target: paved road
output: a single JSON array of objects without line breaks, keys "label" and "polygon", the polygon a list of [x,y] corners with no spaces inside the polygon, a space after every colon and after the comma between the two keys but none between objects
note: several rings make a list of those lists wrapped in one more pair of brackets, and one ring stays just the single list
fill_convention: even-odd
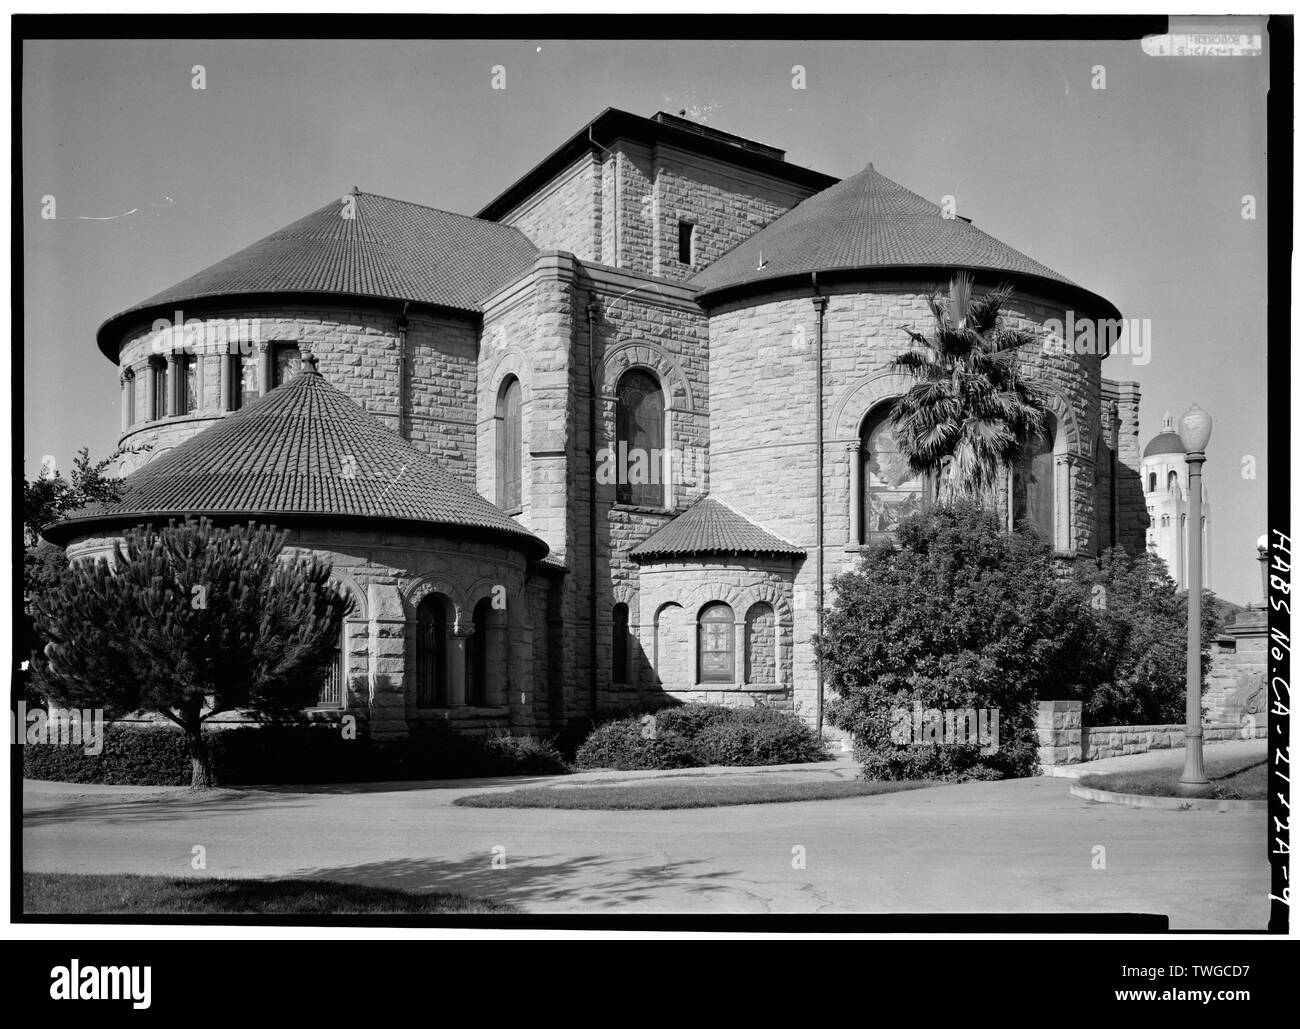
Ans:
[{"label": "paved road", "polygon": [[[1261,813],[1170,812],[1095,804],[1069,797],[1067,780],[1038,778],[951,786],[864,798],[695,810],[627,812],[473,809],[450,806],[455,796],[513,785],[496,779],[473,783],[319,787],[312,792],[228,791],[197,801],[182,790],[115,791],[105,788],[25,784],[24,868],[31,870],[225,876],[308,876],[412,889],[452,890],[513,901],[527,911],[603,913],[1113,912],[1134,911],[1168,914],[1175,928],[1263,929],[1268,914],[1265,816]],[[206,871],[190,869],[195,846],[205,848]],[[1105,869],[1093,868],[1096,847],[1105,847]],[[494,848],[504,848],[505,868],[493,867]],[[806,868],[794,868],[796,847],[804,848]]]}]

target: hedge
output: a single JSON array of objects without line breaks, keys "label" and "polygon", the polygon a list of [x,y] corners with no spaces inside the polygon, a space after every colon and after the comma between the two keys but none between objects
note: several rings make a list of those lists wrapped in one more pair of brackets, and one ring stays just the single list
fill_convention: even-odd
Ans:
[{"label": "hedge", "polygon": [[737,708],[720,705],[689,703],[659,711],[654,717],[653,736],[649,735],[640,717],[614,719],[596,728],[578,749],[574,763],[581,769],[610,768],[621,770],[664,769],[710,765],[752,766],[820,761],[828,757],[816,734],[798,718],[764,707]]},{"label": "hedge", "polygon": [[[212,730],[206,734],[218,785],[279,784],[450,778],[473,776],[559,774],[568,768],[550,742],[501,734],[468,738],[440,719],[404,739],[378,745],[365,734],[346,740],[336,726],[268,725]],[[109,724],[105,726],[103,748],[98,755],[88,755],[80,745],[25,744],[22,749],[23,776],[30,779],[115,785],[184,786],[191,782],[191,763],[181,731],[176,727]]]}]

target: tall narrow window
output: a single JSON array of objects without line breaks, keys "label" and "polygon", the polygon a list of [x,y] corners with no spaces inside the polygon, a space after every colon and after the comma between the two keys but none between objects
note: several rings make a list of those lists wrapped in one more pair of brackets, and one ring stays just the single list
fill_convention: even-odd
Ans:
[{"label": "tall narrow window", "polygon": [[925,496],[924,478],[911,470],[889,423],[892,403],[874,409],[861,425],[859,459],[862,463],[859,496],[854,500],[858,504],[862,538],[858,542],[869,545],[882,542],[892,537],[902,519],[921,510]]},{"label": "tall narrow window", "polygon": [[177,356],[175,371],[179,379],[178,409],[175,414],[182,415],[194,412],[198,406],[198,361],[196,356],[188,354]]},{"label": "tall narrow window", "polygon": [[272,374],[272,388],[282,385],[299,372],[301,357],[300,350],[297,344],[276,344],[273,349]]},{"label": "tall narrow window", "polygon": [[167,395],[168,379],[167,364],[162,359],[154,359],[150,365],[150,420],[158,420],[167,417]]},{"label": "tall narrow window", "polygon": [[694,249],[695,225],[681,220],[678,224],[678,261],[688,265],[694,263]]},{"label": "tall narrow window", "polygon": [[522,455],[523,443],[521,403],[522,399],[522,389],[519,380],[512,376],[504,383],[497,402],[496,425],[497,435],[496,440],[497,504],[511,515],[522,512]]},{"label": "tall narrow window", "polygon": [[633,370],[624,375],[618,384],[616,421],[618,482],[617,498],[620,503],[663,508],[665,502],[664,476],[665,400],[658,382],[651,374],[640,370]]},{"label": "tall narrow window", "polygon": [[1055,545],[1054,501],[1055,495],[1055,432],[1050,420],[1044,432],[1027,442],[1013,468],[1013,526],[1029,525],[1037,529],[1046,541]]},{"label": "tall narrow window", "polygon": [[700,682],[734,682],[735,654],[735,628],[732,610],[727,604],[719,602],[706,606],[700,613],[698,626],[699,676]]},{"label": "tall narrow window", "polygon": [[440,594],[430,594],[421,601],[417,609],[416,628],[416,656],[417,706],[423,708],[446,707],[448,703],[446,647],[447,621],[446,601]]},{"label": "tall narrow window", "polygon": [[483,598],[476,605],[473,612],[473,631],[468,641],[467,666],[467,688],[466,703],[472,706],[485,707],[488,702],[489,621],[492,611],[490,598]]},{"label": "tall narrow window", "polygon": [[1167,481],[1167,487],[1168,491],[1173,492],[1178,489],[1178,476],[1176,471],[1171,470],[1168,474]]},{"label": "tall narrow window", "polygon": [[1151,472],[1148,478],[1148,492],[1153,493],[1156,491],[1157,479],[1156,473]]},{"label": "tall narrow window", "polygon": [[228,410],[238,410],[258,396],[257,377],[257,363],[255,357],[236,353],[230,363],[230,381],[226,384],[229,391],[229,399]]},{"label": "tall narrow window", "polygon": [[332,652],[330,662],[326,669],[317,698],[317,707],[341,707],[343,700],[343,686],[345,674],[346,646],[346,621],[341,629]]},{"label": "tall narrow window", "polygon": [[628,657],[628,632],[629,610],[627,603],[617,603],[613,608],[612,631],[612,682],[617,683],[625,683],[629,682]]}]

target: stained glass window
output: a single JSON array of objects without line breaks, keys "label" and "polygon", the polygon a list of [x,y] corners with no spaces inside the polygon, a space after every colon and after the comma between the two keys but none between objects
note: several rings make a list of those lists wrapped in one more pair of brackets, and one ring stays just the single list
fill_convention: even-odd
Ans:
[{"label": "stained glass window", "polygon": [[734,682],[734,646],[735,630],[732,609],[724,603],[715,603],[704,608],[699,617],[699,652],[700,682]]}]

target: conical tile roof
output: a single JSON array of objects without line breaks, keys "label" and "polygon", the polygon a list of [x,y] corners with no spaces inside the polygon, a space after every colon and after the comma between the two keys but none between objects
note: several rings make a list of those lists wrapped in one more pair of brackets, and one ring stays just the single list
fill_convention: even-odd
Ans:
[{"label": "conical tile roof", "polygon": [[944,217],[942,208],[884,176],[868,165],[865,169],[812,196],[688,280],[705,298],[708,294],[816,272],[871,269],[972,269],[1036,279],[1082,294],[1112,310],[1110,303],[1082,289],[1065,277],[985,233],[960,217]]},{"label": "conical tile roof", "polygon": [[115,360],[123,326],[151,309],[162,310],[167,318],[188,302],[238,295],[305,294],[402,300],[479,313],[485,300],[531,268],[538,250],[521,232],[509,226],[363,192],[356,192],[332,201],[308,215],[105,321],[97,333],[100,349]]},{"label": "conical tile roof", "polygon": [[549,550],[544,542],[454,477],[432,457],[397,435],[322,377],[309,357],[298,376],[157,457],[127,478],[123,497],[116,503],[97,505],[49,528],[45,535],[59,543],[99,526],[121,526],[191,516],[252,518],[282,524],[307,520],[355,523],[359,520],[408,523],[423,530],[451,536],[491,537],[540,558]]},{"label": "conical tile roof", "polygon": [[659,558],[715,554],[748,554],[805,556],[804,550],[758,525],[724,502],[712,497],[704,497],[664,526],[632,550],[629,556],[638,561]]}]

